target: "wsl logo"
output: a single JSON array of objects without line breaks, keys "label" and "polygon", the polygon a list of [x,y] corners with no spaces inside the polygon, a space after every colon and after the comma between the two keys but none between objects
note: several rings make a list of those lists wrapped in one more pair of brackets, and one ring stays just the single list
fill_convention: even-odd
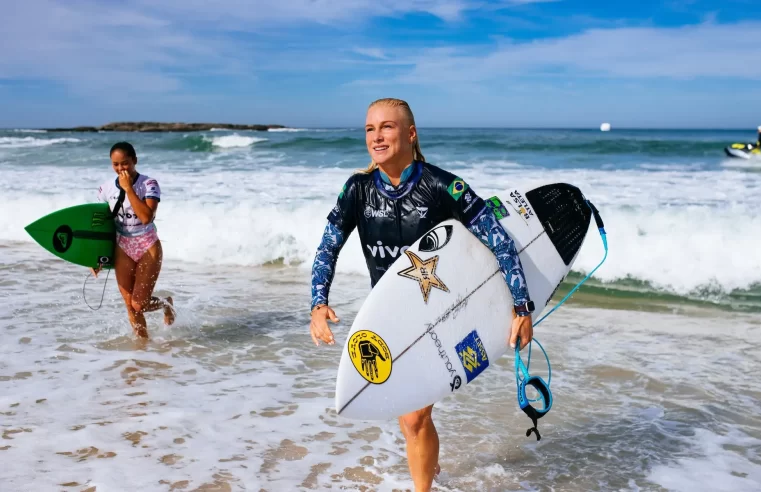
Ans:
[{"label": "wsl logo", "polygon": [[400,255],[404,253],[410,246],[402,246],[401,248],[397,246],[392,247],[383,245],[382,241],[377,241],[377,246],[366,245],[366,248],[369,250],[371,255],[375,258],[379,257],[383,259],[387,257],[391,258],[395,258]]},{"label": "wsl logo", "polygon": [[385,210],[381,210],[375,209],[369,206],[367,206],[364,211],[365,218],[385,218],[391,216],[391,211]]}]

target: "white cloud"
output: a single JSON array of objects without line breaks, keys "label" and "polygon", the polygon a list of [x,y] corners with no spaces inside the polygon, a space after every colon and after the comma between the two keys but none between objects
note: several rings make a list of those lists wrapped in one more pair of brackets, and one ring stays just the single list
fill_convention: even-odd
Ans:
[{"label": "white cloud", "polygon": [[475,82],[510,77],[541,75],[567,78],[597,76],[608,77],[689,79],[703,77],[723,77],[754,80],[761,79],[761,64],[753,62],[761,51],[761,22],[742,22],[734,24],[717,25],[712,23],[676,28],[628,28],[592,29],[568,37],[544,39],[524,42],[506,41],[496,47],[431,49],[407,60],[415,68],[390,81],[394,83],[439,84],[450,82]]},{"label": "white cloud", "polygon": [[[133,94],[162,94],[182,92],[184,82],[193,77],[225,77],[234,82],[251,81],[260,71],[336,71],[382,68],[383,78],[369,81],[357,80],[354,85],[381,84],[385,82],[445,85],[455,82],[462,84],[539,74],[583,76],[670,78],[714,77],[761,79],[761,64],[754,63],[761,49],[761,21],[718,25],[712,22],[680,28],[628,27],[590,29],[571,36],[530,41],[498,40],[488,45],[421,49],[401,48],[405,40],[370,47],[365,39],[375,39],[373,32],[357,38],[345,26],[355,26],[364,19],[380,16],[399,16],[406,13],[426,13],[454,23],[467,11],[483,8],[499,9],[539,0],[507,0],[495,3],[478,0],[261,0],[187,0],[103,2],[92,0],[23,0],[0,15],[0,79],[40,79],[58,81],[75,90],[93,97],[117,93],[123,98]],[[336,38],[314,40],[297,28],[306,23],[329,23]],[[236,36],[238,29],[267,33],[262,44]]]},{"label": "white cloud", "polygon": [[[272,58],[292,58],[321,69],[348,61],[331,61],[330,52],[317,53],[314,39],[305,49],[293,45],[286,29],[304,24],[333,23],[337,27],[376,16],[395,16],[412,12],[423,12],[448,20],[457,20],[473,3],[469,0],[389,0],[382,2],[371,0],[221,0],[214,2],[203,0],[168,0],[160,2],[137,0],[115,3],[90,0],[24,0],[5,10],[0,18],[0,46],[4,47],[0,62],[0,79],[42,79],[60,82],[79,92],[89,95],[114,93],[165,93],[180,90],[186,75],[214,76],[235,74],[250,79],[261,66],[273,65],[283,67],[284,63]],[[260,55],[247,43],[234,39],[235,30],[250,30],[276,37],[280,28],[286,28],[282,46],[272,41],[265,48],[270,56]],[[358,48],[355,53],[379,60],[384,60],[383,52],[375,48]]]},{"label": "white cloud", "polygon": [[377,59],[382,60],[387,59],[387,57],[381,49],[375,48],[354,48],[352,51],[357,54],[361,55],[365,57]]},{"label": "white cloud", "polygon": [[182,77],[191,74],[211,75],[242,70],[240,59],[244,59],[229,42],[212,38],[199,39],[190,32],[179,28],[168,18],[117,5],[78,0],[65,3],[51,0],[28,0],[16,4],[13,9],[6,9],[0,20],[0,46],[4,47],[0,62],[0,78],[13,79],[43,79],[61,82],[73,89],[88,95],[106,95],[116,92],[137,94],[142,93],[164,93],[178,90],[182,85]]},{"label": "white cloud", "polygon": [[199,22],[232,24],[242,29],[258,27],[270,22],[287,23],[291,24],[301,22],[330,24],[348,20],[368,18],[379,16],[396,16],[408,13],[426,13],[448,21],[458,20],[464,11],[477,7],[481,3],[470,0],[360,0],[219,0],[212,2],[205,0],[171,0],[160,2],[149,0],[133,0],[145,8],[159,12],[166,12]]},{"label": "white cloud", "polygon": [[505,0],[504,2],[498,2],[504,6],[524,5],[528,4],[547,3],[552,3],[562,1],[560,0]]}]

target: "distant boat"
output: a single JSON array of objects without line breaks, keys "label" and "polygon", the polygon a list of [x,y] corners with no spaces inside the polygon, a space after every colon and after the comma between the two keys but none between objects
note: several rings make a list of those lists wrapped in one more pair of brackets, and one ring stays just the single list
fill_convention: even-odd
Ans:
[{"label": "distant boat", "polygon": [[612,126],[608,123],[602,123],[600,127],[600,130],[604,132],[610,131],[611,127]]}]

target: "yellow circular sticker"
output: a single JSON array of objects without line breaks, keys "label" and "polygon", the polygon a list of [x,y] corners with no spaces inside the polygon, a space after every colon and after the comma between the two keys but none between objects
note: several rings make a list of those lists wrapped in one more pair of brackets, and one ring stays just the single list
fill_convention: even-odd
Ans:
[{"label": "yellow circular sticker", "polygon": [[366,330],[360,330],[351,336],[348,343],[348,351],[353,364],[355,368],[364,379],[373,384],[383,384],[390,376],[392,368],[392,359],[390,351],[387,345],[383,339],[372,331]]}]

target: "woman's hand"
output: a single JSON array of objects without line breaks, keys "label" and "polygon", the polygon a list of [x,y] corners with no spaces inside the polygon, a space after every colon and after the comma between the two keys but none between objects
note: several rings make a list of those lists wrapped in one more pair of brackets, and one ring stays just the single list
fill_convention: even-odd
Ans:
[{"label": "woman's hand", "polygon": [[516,316],[512,319],[511,332],[509,343],[510,347],[514,349],[518,338],[520,338],[521,345],[520,347],[521,351],[533,338],[533,325],[531,316]]},{"label": "woman's hand", "polygon": [[127,170],[118,172],[118,179],[119,185],[125,192],[134,211],[135,216],[139,219],[142,224],[146,225],[153,222],[159,202],[155,199],[151,198],[145,198],[141,199],[136,193],[132,184],[132,177]]},{"label": "woman's hand", "polygon": [[128,171],[125,170],[118,173],[118,179],[120,187],[126,191],[129,191],[132,187],[132,180],[130,176]]},{"label": "woman's hand", "polygon": [[335,314],[334,310],[326,305],[318,305],[313,310],[311,314],[310,333],[315,345],[319,346],[319,341],[332,346],[335,343],[333,335],[328,325],[327,320],[329,319],[334,323],[339,322],[339,318]]}]

